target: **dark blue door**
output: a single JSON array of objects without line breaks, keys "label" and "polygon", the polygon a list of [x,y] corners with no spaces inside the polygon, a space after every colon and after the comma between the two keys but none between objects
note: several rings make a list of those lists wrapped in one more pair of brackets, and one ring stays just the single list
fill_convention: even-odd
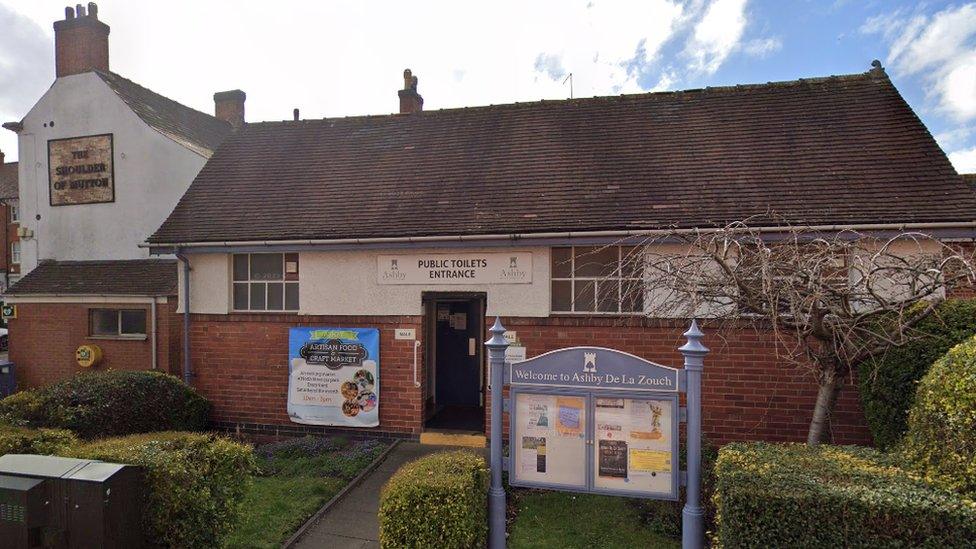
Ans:
[{"label": "dark blue door", "polygon": [[481,338],[483,317],[479,299],[467,301],[443,301],[435,303],[436,375],[436,405],[441,406],[481,406]]}]

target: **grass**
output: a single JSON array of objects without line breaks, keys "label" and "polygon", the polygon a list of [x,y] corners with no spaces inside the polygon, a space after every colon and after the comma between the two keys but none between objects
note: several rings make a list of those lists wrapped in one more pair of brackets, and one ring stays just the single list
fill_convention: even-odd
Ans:
[{"label": "grass", "polygon": [[510,527],[509,548],[516,549],[554,548],[581,549],[593,547],[610,548],[625,548],[668,549],[680,547],[680,542],[652,532],[642,521],[638,509],[626,498],[559,492],[529,491],[513,491],[517,515]]},{"label": "grass", "polygon": [[341,437],[325,438],[306,437],[262,446],[256,449],[260,473],[256,476],[244,503],[244,515],[225,543],[226,548],[254,549],[277,548],[326,502],[371,463],[387,446],[376,441],[350,442]]}]

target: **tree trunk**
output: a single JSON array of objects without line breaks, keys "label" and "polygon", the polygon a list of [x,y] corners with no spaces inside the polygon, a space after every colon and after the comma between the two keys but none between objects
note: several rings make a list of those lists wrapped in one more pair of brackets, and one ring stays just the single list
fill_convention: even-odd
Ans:
[{"label": "tree trunk", "polygon": [[815,446],[821,443],[829,442],[828,437],[831,417],[840,388],[835,371],[825,371],[820,377],[816,402],[808,433],[807,444],[811,446]]}]

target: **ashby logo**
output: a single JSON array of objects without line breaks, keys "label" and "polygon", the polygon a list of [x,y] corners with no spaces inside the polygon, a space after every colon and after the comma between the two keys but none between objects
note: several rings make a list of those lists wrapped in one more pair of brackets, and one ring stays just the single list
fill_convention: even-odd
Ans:
[{"label": "ashby logo", "polygon": [[381,274],[383,281],[403,281],[406,277],[405,273],[404,273],[399,270],[398,259],[392,257],[389,262],[390,263],[388,269]]},{"label": "ashby logo", "polygon": [[514,281],[525,280],[528,276],[528,272],[519,268],[517,256],[509,256],[509,265],[507,269],[502,269],[500,272],[501,279],[505,281]]}]

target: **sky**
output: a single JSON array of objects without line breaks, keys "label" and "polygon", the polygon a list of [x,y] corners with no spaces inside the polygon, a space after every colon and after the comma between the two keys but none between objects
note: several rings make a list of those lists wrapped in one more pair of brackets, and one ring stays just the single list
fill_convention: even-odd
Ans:
[{"label": "sky", "polygon": [[[244,89],[248,121],[291,119],[295,107],[303,119],[397,112],[403,69],[409,67],[418,78],[425,110],[570,97],[581,97],[752,83],[865,72],[876,58],[961,173],[976,172],[976,2],[908,2],[889,0],[641,0],[342,1],[106,0],[99,2],[99,18],[110,25],[110,64],[113,71],[177,101],[206,112],[212,112],[214,91]],[[64,18],[63,0],[0,0],[0,121],[19,121],[54,80],[53,21]],[[17,157],[15,134],[1,130],[0,145],[9,162]]]}]

